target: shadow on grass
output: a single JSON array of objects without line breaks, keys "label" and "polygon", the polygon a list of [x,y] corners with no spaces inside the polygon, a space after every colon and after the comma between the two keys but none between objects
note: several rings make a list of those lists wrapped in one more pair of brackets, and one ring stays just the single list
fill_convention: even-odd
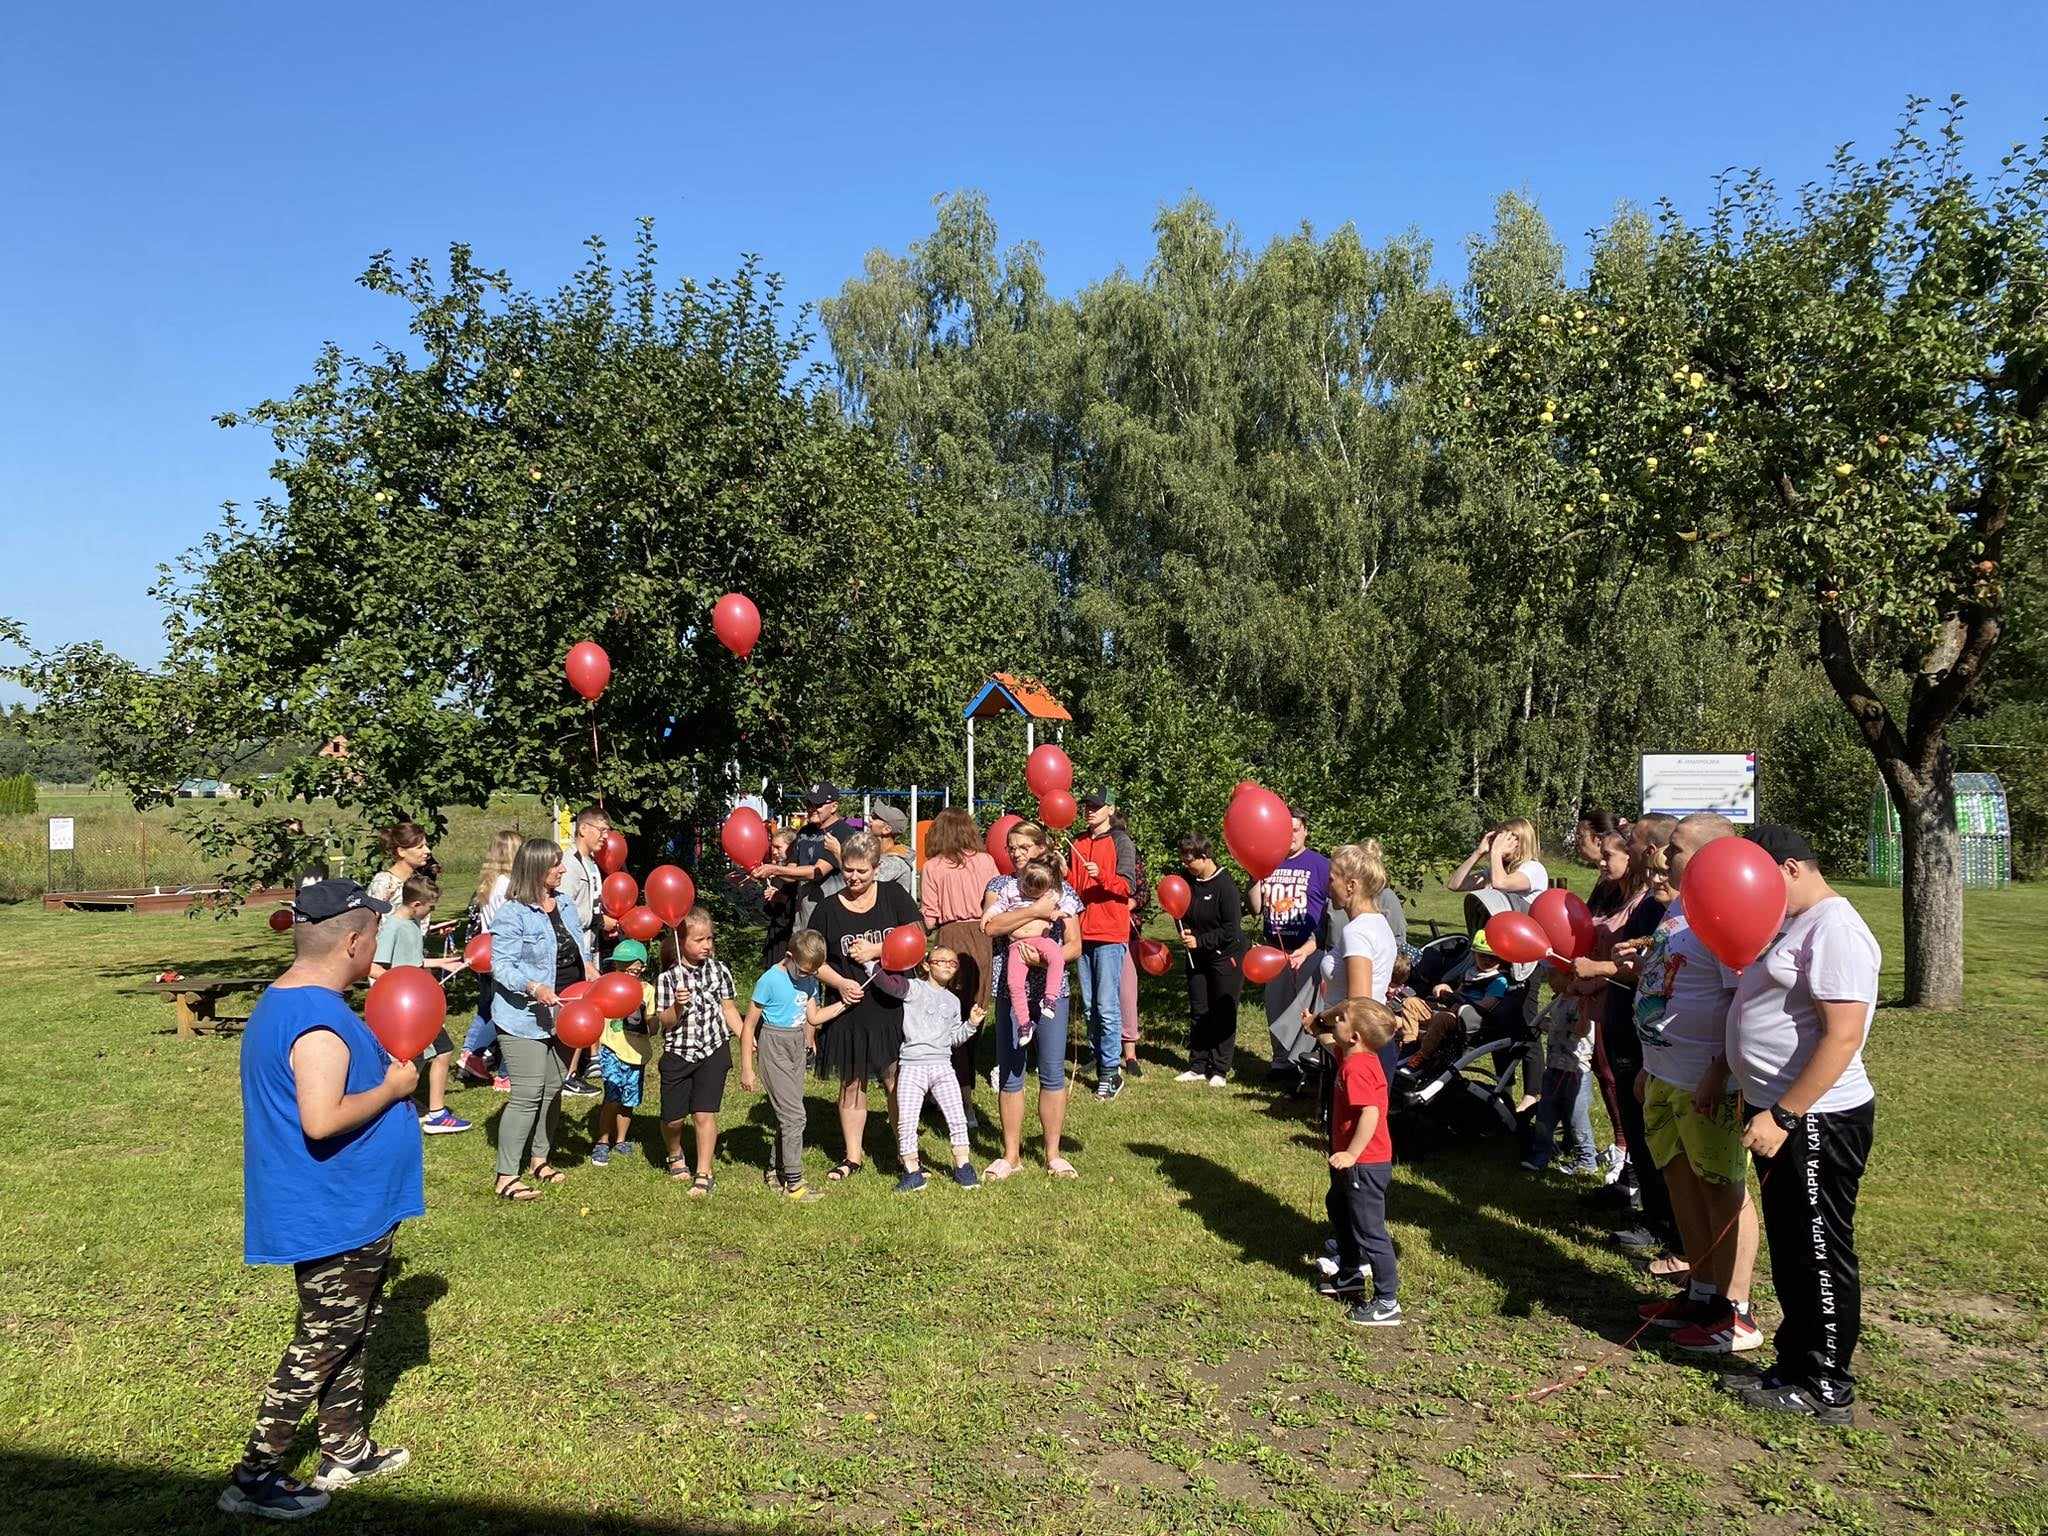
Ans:
[{"label": "shadow on grass", "polygon": [[[372,1421],[391,1395],[399,1379],[410,1369],[431,1362],[431,1344],[426,1315],[431,1306],[448,1292],[448,1283],[440,1274],[421,1271],[405,1272],[401,1255],[399,1278],[387,1286],[381,1312],[369,1337],[364,1380],[365,1418]],[[308,1420],[301,1434],[310,1434],[312,1421]]]},{"label": "shadow on grass", "polygon": [[[13,1529],[98,1533],[212,1533],[269,1528],[261,1521],[237,1522],[219,1513],[215,1503],[238,1447],[224,1447],[220,1477],[0,1448],[0,1498]],[[375,1484],[342,1493],[307,1527],[324,1531],[374,1532],[381,1536],[443,1536],[450,1530],[498,1536],[729,1536],[740,1531],[823,1532],[827,1526],[797,1522],[753,1521],[743,1525],[688,1519],[662,1519],[587,1506],[558,1508],[506,1499],[462,1498],[427,1492],[401,1477],[388,1484]]]},{"label": "shadow on grass", "polygon": [[1322,1225],[1252,1181],[1206,1156],[1149,1142],[1132,1143],[1130,1152],[1158,1163],[1162,1176],[1182,1191],[1216,1237],[1236,1246],[1245,1262],[1262,1262],[1295,1279],[1302,1275],[1302,1256],[1319,1248],[1323,1237]]}]

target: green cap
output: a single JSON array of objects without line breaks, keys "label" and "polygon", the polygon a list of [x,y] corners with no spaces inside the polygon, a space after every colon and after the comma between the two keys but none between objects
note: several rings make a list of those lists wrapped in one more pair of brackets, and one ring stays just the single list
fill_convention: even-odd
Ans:
[{"label": "green cap", "polygon": [[1483,928],[1472,935],[1470,946],[1472,953],[1493,957],[1496,953],[1490,944]]},{"label": "green cap", "polygon": [[642,942],[632,939],[621,940],[612,952],[611,959],[614,965],[622,967],[633,962],[645,963],[648,959],[648,951]]}]

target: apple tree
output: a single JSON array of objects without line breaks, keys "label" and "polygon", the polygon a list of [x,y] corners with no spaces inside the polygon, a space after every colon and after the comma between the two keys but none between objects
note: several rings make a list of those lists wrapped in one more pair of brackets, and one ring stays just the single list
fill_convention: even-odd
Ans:
[{"label": "apple tree", "polygon": [[1787,202],[1760,173],[1724,177],[1705,221],[1691,224],[1667,204],[1656,221],[1625,215],[1597,235],[1585,279],[1510,305],[1476,279],[1466,330],[1441,357],[1432,390],[1439,427],[1467,476],[1495,476],[1544,509],[1540,538],[1558,548],[1587,539],[1652,548],[1668,558],[1671,607],[1709,612],[1764,653],[1796,645],[1814,654],[1872,756],[1903,826],[1906,1001],[1951,1008],[1962,999],[1962,899],[1949,726],[1978,703],[2009,615],[2010,562],[2036,548],[2048,451],[2048,143],[2015,147],[1988,177],[1966,169],[1958,100],[1929,137],[1915,101],[1890,151],[1870,161],[1840,149],[1824,178]]}]

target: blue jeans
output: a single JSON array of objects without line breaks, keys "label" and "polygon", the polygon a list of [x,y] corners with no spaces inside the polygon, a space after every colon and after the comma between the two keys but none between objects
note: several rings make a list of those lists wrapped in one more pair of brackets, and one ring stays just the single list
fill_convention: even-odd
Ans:
[{"label": "blue jeans", "polygon": [[999,1025],[996,1032],[1001,1093],[1021,1093],[1029,1056],[1035,1056],[1041,1092],[1057,1092],[1066,1088],[1065,1061],[1068,1040],[1071,994],[1064,991],[1057,1001],[1046,1006],[1028,1046],[1017,1043],[1016,1021],[1009,1007],[1007,992],[998,993]]},{"label": "blue jeans", "polygon": [[1547,1166],[1556,1152],[1557,1130],[1561,1123],[1565,1128],[1564,1156],[1569,1164],[1581,1166],[1595,1161],[1596,1153],[1590,1117],[1591,1073],[1548,1068],[1543,1073],[1541,1093],[1529,1129],[1528,1157]]},{"label": "blue jeans", "polygon": [[1127,944],[1109,942],[1084,942],[1080,962],[1080,985],[1083,1007],[1096,1057],[1099,1080],[1106,1082],[1121,1075],[1122,1047],[1121,991]]},{"label": "blue jeans", "polygon": [[465,1036],[463,1044],[464,1053],[483,1053],[492,1048],[497,1041],[497,1031],[490,1019],[490,990],[487,978],[476,1015]]}]

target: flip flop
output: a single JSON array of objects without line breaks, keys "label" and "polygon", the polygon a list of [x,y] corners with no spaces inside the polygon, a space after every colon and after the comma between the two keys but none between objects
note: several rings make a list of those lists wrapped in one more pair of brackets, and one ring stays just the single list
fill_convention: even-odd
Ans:
[{"label": "flip flop", "polygon": [[540,1199],[540,1192],[527,1185],[516,1175],[502,1177],[498,1180],[495,1193],[501,1199],[516,1202],[524,1202]]},{"label": "flip flop", "polygon": [[1062,1157],[1051,1159],[1047,1165],[1047,1174],[1060,1179],[1077,1179],[1080,1175],[1070,1162]]},{"label": "flip flop", "polygon": [[844,1160],[827,1173],[827,1181],[838,1182],[846,1180],[859,1173],[864,1166],[864,1161]]},{"label": "flip flop", "polygon": [[997,1182],[1007,1179],[1019,1170],[1005,1159],[998,1158],[983,1171],[982,1178],[985,1182]]},{"label": "flip flop", "polygon": [[566,1175],[548,1163],[544,1162],[529,1170],[527,1177],[543,1184],[551,1184],[566,1181]]}]

